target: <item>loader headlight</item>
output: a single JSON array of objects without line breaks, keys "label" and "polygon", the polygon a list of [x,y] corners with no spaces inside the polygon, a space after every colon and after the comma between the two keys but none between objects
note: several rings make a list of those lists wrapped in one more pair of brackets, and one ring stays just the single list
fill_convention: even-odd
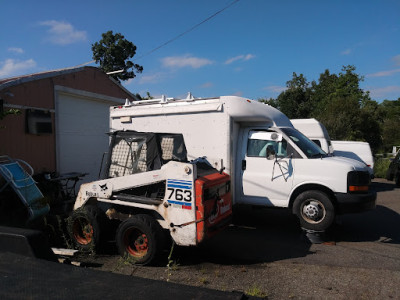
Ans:
[{"label": "loader headlight", "polygon": [[191,172],[191,170],[189,166],[185,166],[184,169],[184,171],[188,176]]}]

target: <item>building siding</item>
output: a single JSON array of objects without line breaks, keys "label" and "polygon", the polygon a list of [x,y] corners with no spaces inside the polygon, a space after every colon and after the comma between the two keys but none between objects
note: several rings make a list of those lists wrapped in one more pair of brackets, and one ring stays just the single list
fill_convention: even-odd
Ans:
[{"label": "building siding", "polygon": [[[91,67],[85,67],[76,72],[72,72],[30,81],[22,81],[21,83],[7,87],[0,91],[0,96],[6,104],[21,106],[25,108],[33,107],[51,111],[52,124],[53,134],[36,135],[26,133],[26,109],[21,109],[21,114],[8,116],[0,121],[0,142],[0,155],[7,155],[27,161],[34,169],[36,173],[57,171],[56,166],[56,155],[55,100],[55,86],[62,86],[70,88],[122,99],[129,98],[132,100],[132,96],[107,76],[107,75],[97,68]],[[33,79],[36,75],[31,75]]]}]

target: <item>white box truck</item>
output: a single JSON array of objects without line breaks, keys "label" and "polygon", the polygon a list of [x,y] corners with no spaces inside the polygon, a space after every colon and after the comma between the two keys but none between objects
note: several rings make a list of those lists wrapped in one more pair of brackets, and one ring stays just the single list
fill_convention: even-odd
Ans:
[{"label": "white box truck", "polygon": [[371,175],[373,175],[374,161],[372,152],[370,146],[368,142],[356,141],[345,141],[331,140],[334,151],[333,154],[337,156],[341,156],[350,158],[358,160],[365,163],[370,171]]},{"label": "white box truck", "polygon": [[369,143],[358,141],[331,141],[328,132],[323,124],[314,118],[307,119],[291,119],[293,126],[315,143],[328,154],[338,156],[345,157],[357,160],[365,164],[367,167],[372,179],[374,177],[374,173],[373,169],[374,165],[374,161],[371,149]]},{"label": "white box truck", "polygon": [[199,98],[195,99],[189,94],[186,99],[171,99],[166,98],[129,102],[122,106],[110,107],[110,131],[123,130],[182,133],[185,138],[189,160],[205,155],[214,167],[230,174],[234,205],[245,204],[288,208],[299,217],[301,227],[308,230],[323,231],[329,227],[337,214],[367,210],[375,208],[376,194],[369,189],[370,177],[364,164],[356,161],[340,157],[330,157],[310,140],[294,128],[289,119],[277,109],[259,102],[236,96],[225,96],[205,99]]},{"label": "white box truck", "polygon": [[323,150],[328,154],[333,154],[334,149],[333,149],[330,137],[327,130],[324,125],[314,118],[310,118],[308,119],[292,119],[290,120],[295,128],[301,132],[320,147]]}]

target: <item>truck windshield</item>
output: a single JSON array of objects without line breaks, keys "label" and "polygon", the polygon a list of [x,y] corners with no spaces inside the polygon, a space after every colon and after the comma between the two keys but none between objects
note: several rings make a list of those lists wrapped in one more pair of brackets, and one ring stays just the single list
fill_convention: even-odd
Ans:
[{"label": "truck windshield", "polygon": [[293,128],[281,128],[281,129],[302,151],[308,158],[320,158],[325,157],[328,155],[326,153],[313,142],[301,133],[295,129]]}]

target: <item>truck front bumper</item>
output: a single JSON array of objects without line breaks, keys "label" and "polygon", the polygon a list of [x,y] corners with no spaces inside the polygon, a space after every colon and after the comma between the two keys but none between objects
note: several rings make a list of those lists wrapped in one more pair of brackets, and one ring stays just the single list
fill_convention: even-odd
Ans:
[{"label": "truck front bumper", "polygon": [[375,191],[370,191],[369,193],[361,194],[339,193],[335,193],[337,201],[337,208],[339,214],[351,213],[355,213],[374,209],[376,206],[376,201],[377,195]]}]

